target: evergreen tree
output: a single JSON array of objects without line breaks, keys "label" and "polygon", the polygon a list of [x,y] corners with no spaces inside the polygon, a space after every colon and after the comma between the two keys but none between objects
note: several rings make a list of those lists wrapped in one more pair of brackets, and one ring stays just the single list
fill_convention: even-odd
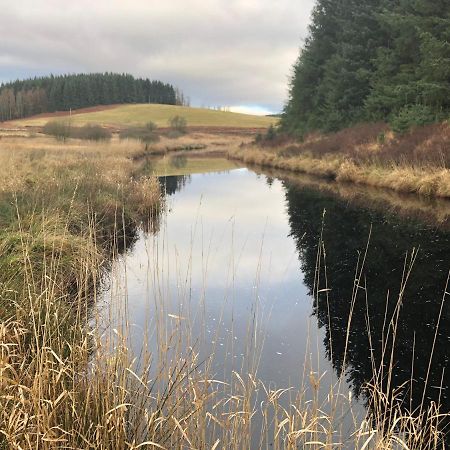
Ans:
[{"label": "evergreen tree", "polygon": [[448,116],[450,111],[450,3],[445,0],[318,0],[314,10],[308,36],[295,64],[291,81],[289,99],[285,107],[281,123],[283,129],[302,134],[311,130],[335,130],[366,120],[404,121],[408,126],[440,120]]}]

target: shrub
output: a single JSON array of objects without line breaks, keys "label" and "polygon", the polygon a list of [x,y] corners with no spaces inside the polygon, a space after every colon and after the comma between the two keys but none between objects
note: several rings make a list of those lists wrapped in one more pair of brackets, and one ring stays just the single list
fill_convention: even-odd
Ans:
[{"label": "shrub", "polygon": [[157,126],[154,122],[150,121],[145,124],[145,129],[150,132],[156,132],[157,128]]},{"label": "shrub", "polygon": [[169,161],[170,166],[176,168],[180,169],[181,168],[186,167],[187,163],[187,159],[185,155],[174,155],[176,156],[172,156]]},{"label": "shrub", "polygon": [[70,137],[70,132],[71,128],[69,123],[56,121],[51,121],[46,124],[43,128],[43,133],[49,135],[54,136],[58,140],[64,141]]},{"label": "shrub", "polygon": [[42,133],[53,136],[58,140],[64,141],[69,138],[73,138],[97,141],[111,139],[112,134],[110,130],[104,128],[99,125],[93,124],[87,124],[82,127],[74,127],[66,122],[53,121],[47,123],[43,128]]},{"label": "shrub", "polygon": [[272,141],[276,139],[277,133],[275,128],[272,123],[267,130],[265,138],[267,139],[265,140]]},{"label": "shrub", "polygon": [[187,131],[187,120],[183,117],[177,115],[169,119],[169,125],[172,130],[181,135],[181,134],[185,134]]}]

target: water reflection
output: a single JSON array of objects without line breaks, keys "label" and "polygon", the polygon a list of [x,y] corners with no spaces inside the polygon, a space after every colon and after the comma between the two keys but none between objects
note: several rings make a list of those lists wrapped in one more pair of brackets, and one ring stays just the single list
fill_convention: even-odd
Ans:
[{"label": "water reflection", "polygon": [[[232,370],[252,370],[258,366],[258,375],[266,384],[274,386],[300,386],[302,374],[311,370],[326,373],[321,386],[325,398],[329,387],[344,370],[349,388],[370,407],[363,387],[380,367],[384,387],[396,388],[403,385],[402,398],[408,408],[415,409],[420,405],[450,263],[450,235],[443,227],[419,220],[416,216],[398,215],[377,205],[374,209],[365,206],[360,197],[356,203],[331,193],[279,179],[278,175],[264,176],[240,169],[228,173],[160,178],[161,188],[167,195],[168,208],[161,231],[155,235],[141,233],[130,255],[123,259],[119,277],[125,276],[130,319],[136,330],[133,344],[137,353],[142,345],[142,331],[149,323],[172,322],[174,317],[185,317],[186,337],[199,346],[200,358],[205,360],[214,351],[215,364],[211,371],[226,380]],[[441,400],[444,411],[450,411],[449,378],[446,369],[450,354],[450,310],[444,301],[425,393],[426,402]],[[249,318],[258,317],[259,337],[264,343],[248,360]],[[370,241],[352,312],[352,319],[347,338],[347,327],[357,266],[365,252],[370,235]],[[414,248],[418,252],[402,297],[401,309],[396,309],[402,282],[405,278],[405,264]],[[317,272],[317,258],[321,232],[325,251]],[[391,324],[398,311],[394,346]],[[161,317],[158,303],[162,298],[167,314]],[[315,286],[326,291],[314,296]],[[157,343],[157,334],[148,338]]]},{"label": "water reflection", "polygon": [[[327,330],[324,345],[337,373],[342,372],[346,348],[346,374],[355,392],[358,396],[364,384],[373,378],[373,360],[377,369],[384,367],[383,376],[384,386],[390,381],[393,389],[404,385],[402,398],[408,408],[415,409],[420,406],[435,334],[450,266],[450,237],[448,233],[414,220],[402,220],[394,215],[354,205],[308,188],[301,189],[286,183],[290,227],[297,244],[305,283],[312,294],[317,277],[316,266],[319,237],[322,225],[322,211],[326,211],[323,240],[326,251],[326,270],[323,263],[320,270],[321,287],[324,287],[325,271],[328,291],[320,294],[314,304],[314,311],[320,326]],[[446,371],[450,355],[450,305],[444,303],[425,395],[427,402],[441,400],[444,411],[450,411],[450,400],[449,396],[450,376]],[[362,259],[370,233],[370,241],[360,283],[365,289],[359,289],[355,301],[348,342],[346,347],[346,333],[352,298],[357,261]],[[401,300],[394,346],[391,321],[395,321],[402,280],[406,278],[405,261],[412,257],[413,248],[418,251]]]},{"label": "water reflection", "polygon": [[178,176],[165,176],[159,177],[159,181],[161,188],[161,193],[170,196],[175,194],[176,192],[181,190],[190,180],[190,176],[186,175],[182,175]]}]

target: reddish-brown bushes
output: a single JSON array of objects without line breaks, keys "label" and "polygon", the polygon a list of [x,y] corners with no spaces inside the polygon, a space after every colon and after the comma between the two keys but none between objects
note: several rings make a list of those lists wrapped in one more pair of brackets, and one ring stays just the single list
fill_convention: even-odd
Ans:
[{"label": "reddish-brown bushes", "polygon": [[322,135],[312,134],[307,136],[303,142],[297,142],[284,136],[278,136],[269,143],[265,142],[261,147],[278,149],[278,156],[286,158],[290,158],[306,154],[316,158],[321,158],[327,155],[333,155],[346,157],[358,164],[376,163],[385,166],[396,164],[405,164],[415,166],[428,166],[444,168],[450,168],[450,125],[446,122],[439,124],[434,124],[416,128],[403,135],[394,135],[384,123],[361,124],[329,135]]},{"label": "reddish-brown bushes", "polygon": [[449,124],[444,122],[440,124],[434,124],[416,128],[407,133],[396,138],[382,146],[378,155],[381,161],[392,161],[396,163],[407,163],[412,165],[427,166],[450,168],[450,128]]}]

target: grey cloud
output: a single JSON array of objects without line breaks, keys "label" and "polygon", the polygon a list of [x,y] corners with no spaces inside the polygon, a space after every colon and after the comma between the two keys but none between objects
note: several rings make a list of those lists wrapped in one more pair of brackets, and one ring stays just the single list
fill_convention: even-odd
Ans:
[{"label": "grey cloud", "polygon": [[173,83],[182,88],[196,105],[233,105],[246,104],[263,105],[275,111],[280,108],[286,96],[288,75],[297,55],[301,40],[305,36],[310,13],[314,0],[295,1],[291,0],[195,0],[138,1],[108,0],[67,2],[59,0],[19,0],[15,2],[0,0],[2,39],[0,43],[0,79],[7,80],[18,76],[50,73],[89,71],[118,71],[156,78]]}]

